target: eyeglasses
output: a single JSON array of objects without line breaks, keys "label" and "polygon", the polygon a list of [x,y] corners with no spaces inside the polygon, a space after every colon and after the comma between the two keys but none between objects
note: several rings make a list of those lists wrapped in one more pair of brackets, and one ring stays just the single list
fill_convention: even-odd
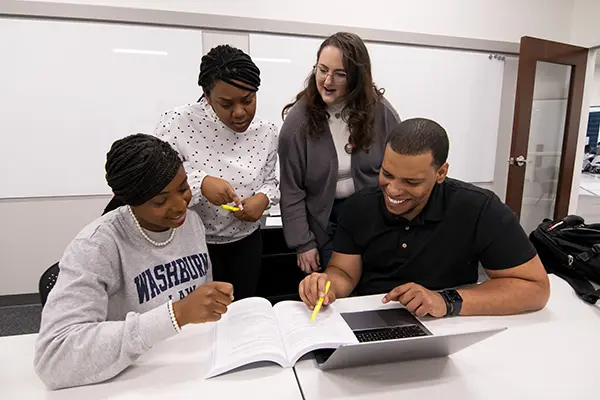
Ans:
[{"label": "eyeglasses", "polygon": [[319,65],[315,66],[313,71],[317,80],[320,81],[325,81],[330,74],[333,82],[333,83],[337,85],[346,83],[347,79],[347,74],[342,71],[338,71],[330,72],[326,67]]}]

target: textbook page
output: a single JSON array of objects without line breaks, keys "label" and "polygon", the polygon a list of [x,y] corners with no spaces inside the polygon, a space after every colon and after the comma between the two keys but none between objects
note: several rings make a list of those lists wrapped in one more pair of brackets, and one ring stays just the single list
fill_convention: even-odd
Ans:
[{"label": "textbook page", "polygon": [[221,320],[217,322],[214,349],[211,368],[207,377],[212,377],[247,364],[263,361],[272,361],[284,367],[289,366],[273,308],[268,300],[256,297],[243,299],[231,304]]},{"label": "textbook page", "polygon": [[331,306],[321,308],[315,320],[310,322],[312,311],[303,302],[289,301],[284,301],[275,305],[274,308],[282,339],[290,365],[292,366],[304,355],[317,349],[336,348],[342,345],[360,343],[341,315]]}]

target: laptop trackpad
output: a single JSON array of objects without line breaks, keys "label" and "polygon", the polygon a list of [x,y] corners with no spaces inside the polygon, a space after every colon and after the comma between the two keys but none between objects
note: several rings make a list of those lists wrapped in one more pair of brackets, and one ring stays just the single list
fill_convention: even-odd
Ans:
[{"label": "laptop trackpad", "polygon": [[368,329],[407,325],[418,323],[415,317],[410,312],[403,308],[399,308],[395,309],[376,310],[348,313],[341,313],[341,315],[353,331]]}]

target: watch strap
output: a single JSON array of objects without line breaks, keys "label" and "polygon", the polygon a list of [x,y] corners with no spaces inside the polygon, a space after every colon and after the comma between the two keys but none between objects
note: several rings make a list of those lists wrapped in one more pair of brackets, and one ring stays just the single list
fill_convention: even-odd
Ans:
[{"label": "watch strap", "polygon": [[444,291],[443,290],[440,294],[444,301],[446,305],[446,316],[450,316],[452,315],[453,307],[452,303],[449,299]]},{"label": "watch strap", "polygon": [[462,298],[457,291],[452,289],[453,290],[445,290],[441,292],[443,298],[446,303],[447,311],[447,316],[456,316],[460,313],[462,306]]}]

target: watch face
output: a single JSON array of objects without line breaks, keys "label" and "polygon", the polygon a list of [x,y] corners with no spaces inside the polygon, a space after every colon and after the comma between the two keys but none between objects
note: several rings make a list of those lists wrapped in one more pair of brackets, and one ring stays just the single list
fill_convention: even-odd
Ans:
[{"label": "watch face", "polygon": [[456,290],[448,290],[447,293],[448,298],[452,303],[459,302],[463,299],[461,297]]},{"label": "watch face", "polygon": [[462,307],[462,298],[459,293],[455,290],[446,290],[445,293],[446,297],[451,305],[451,311],[448,311],[448,314],[453,316],[458,315],[459,315]]}]

